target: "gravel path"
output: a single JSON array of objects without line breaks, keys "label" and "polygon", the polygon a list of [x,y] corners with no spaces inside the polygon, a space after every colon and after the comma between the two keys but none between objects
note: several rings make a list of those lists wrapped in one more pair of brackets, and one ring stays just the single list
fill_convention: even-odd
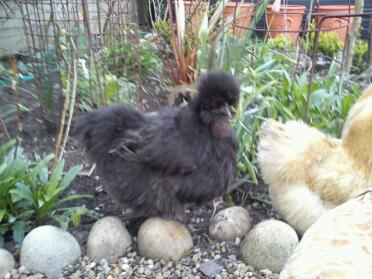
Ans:
[{"label": "gravel path", "polygon": [[[111,279],[118,278],[170,278],[174,279],[181,278],[241,278],[264,279],[272,279],[279,278],[278,274],[273,273],[269,270],[254,270],[253,267],[246,265],[242,260],[240,249],[241,239],[237,238],[235,241],[225,242],[219,242],[211,240],[207,234],[209,218],[212,214],[212,209],[207,207],[202,207],[186,212],[189,218],[187,226],[191,233],[193,238],[194,246],[193,250],[185,257],[178,262],[168,262],[149,259],[142,257],[137,254],[137,246],[136,237],[133,238],[134,241],[126,256],[122,257],[116,262],[111,264],[104,260],[99,263],[94,262],[87,257],[81,258],[78,263],[66,267],[61,276],[55,278],[70,278],[74,279],[83,278]],[[49,278],[44,274],[34,274],[22,267],[11,271],[5,278],[23,279],[24,278]],[[83,253],[85,252],[85,241],[80,240]],[[255,218],[253,215],[254,223],[261,221],[265,217]],[[224,202],[219,206],[218,211],[227,206]],[[255,206],[248,205],[248,210],[253,211]],[[136,235],[133,231],[131,235]],[[83,234],[87,236],[87,232]]]},{"label": "gravel path", "polygon": [[[56,278],[71,278],[75,279],[82,278],[97,278],[101,279],[126,278],[170,278],[174,279],[181,278],[244,278],[261,279],[265,278],[270,279],[278,278],[278,274],[274,274],[268,270],[263,270],[255,272],[253,268],[245,264],[234,255],[227,255],[232,245],[223,242],[210,245],[210,251],[202,251],[197,248],[188,256],[177,263],[173,262],[157,261],[141,257],[135,252],[129,251],[126,257],[120,258],[116,264],[110,264],[104,259],[100,263],[96,263],[85,257],[81,258],[78,264],[67,266],[64,271],[63,275]],[[48,278],[42,274],[31,274],[26,268],[21,267],[13,270],[3,278]]]}]

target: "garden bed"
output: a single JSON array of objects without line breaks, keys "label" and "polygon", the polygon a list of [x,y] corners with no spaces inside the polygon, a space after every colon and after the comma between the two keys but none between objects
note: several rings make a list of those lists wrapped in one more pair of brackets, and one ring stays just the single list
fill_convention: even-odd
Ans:
[{"label": "garden bed", "polygon": [[[67,267],[63,277],[76,278],[83,276],[91,278],[117,278],[122,274],[128,274],[128,268],[133,272],[132,276],[151,278],[150,271],[158,278],[185,278],[208,278],[199,268],[208,260],[215,260],[218,266],[224,269],[221,273],[222,278],[278,278],[268,270],[260,271],[255,271],[244,263],[239,249],[240,240],[228,242],[215,242],[208,237],[208,224],[213,212],[213,203],[200,207],[188,207],[187,212],[187,220],[186,224],[190,231],[194,242],[194,247],[192,252],[178,263],[158,261],[143,258],[138,255],[136,241],[133,242],[130,252],[113,265],[108,265],[104,262],[94,263],[86,257],[81,259],[76,265]],[[122,216],[122,210],[114,204],[106,192],[99,176],[95,171],[88,175],[91,165],[80,148],[70,137],[64,155],[67,168],[79,164],[83,164],[83,170],[74,181],[69,192],[89,194],[94,198],[76,202],[70,205],[84,205],[90,209],[94,209],[104,216]],[[35,153],[44,156],[54,151],[55,140],[54,142],[55,133],[48,132],[44,124],[37,105],[37,100],[28,93],[20,89],[20,103],[32,111],[21,113],[22,132],[21,130],[22,146],[29,156]],[[247,208],[252,218],[252,225],[262,220],[277,217],[269,201],[266,185],[260,183],[259,185],[246,184],[241,187],[244,191],[237,191],[232,194],[232,200],[224,201],[218,205],[218,210],[231,206],[232,201],[236,204]],[[84,254],[88,234],[95,220],[89,217],[82,219],[81,225],[75,229],[72,225],[69,230],[78,240]],[[154,102],[150,96],[145,94],[145,103],[151,104],[150,110],[155,110],[166,103],[167,97],[160,93],[159,98],[162,102]],[[29,271],[22,269],[12,271],[12,278],[25,278],[45,278],[41,275],[32,275]],[[127,228],[135,240],[138,229],[144,220],[126,222]],[[19,247],[9,238],[4,247],[15,255],[19,254]],[[15,119],[7,124],[11,136],[15,136]],[[14,96],[9,89],[3,88],[2,96],[8,96],[9,102]],[[27,89],[33,91],[34,85],[28,82]],[[0,143],[5,143],[5,135],[1,134]]]},{"label": "garden bed", "polygon": [[[278,278],[278,274],[273,273],[269,270],[255,270],[243,261],[241,238],[222,242],[212,240],[208,226],[214,213],[237,204],[248,210],[252,221],[249,228],[266,219],[280,219],[272,207],[267,187],[261,180],[258,167],[257,146],[262,122],[268,118],[282,122],[304,118],[309,125],[335,137],[339,137],[349,109],[364,88],[371,83],[370,71],[366,68],[367,42],[357,40],[351,75],[344,73],[342,66],[344,44],[332,33],[321,33],[319,38],[318,55],[311,59],[315,38],[313,33],[306,39],[301,37],[298,48],[283,35],[266,41],[255,37],[239,38],[223,27],[224,21],[218,9],[212,12],[223,21],[216,25],[211,21],[208,27],[203,24],[202,32],[196,33],[190,29],[182,40],[169,21],[159,19],[154,24],[153,33],[129,40],[119,40],[106,45],[96,44],[94,48],[79,54],[66,43],[74,39],[74,31],[57,33],[64,39],[60,47],[67,51],[64,57],[71,59],[60,61],[60,77],[57,73],[54,48],[37,50],[32,57],[37,71],[31,77],[40,77],[28,82],[19,81],[21,112],[19,122],[21,146],[28,157],[34,159],[34,153],[48,159],[47,154],[54,153],[56,141],[60,113],[66,113],[64,125],[68,127],[68,115],[74,107],[74,116],[97,107],[120,103],[127,103],[149,112],[171,105],[177,106],[188,100],[195,88],[195,83],[202,74],[214,69],[222,69],[233,74],[240,83],[240,98],[232,124],[240,141],[240,149],[237,155],[237,176],[242,184],[239,189],[216,204],[212,202],[199,207],[190,205],[187,209],[185,225],[191,233],[194,248],[178,262],[166,262],[140,257],[137,238],[140,225],[146,220],[140,219],[124,222],[133,239],[128,252],[111,265],[105,260],[96,263],[83,255],[76,264],[64,267],[63,278]],[[77,142],[69,136],[63,155],[56,152],[66,163],[65,167],[52,171],[52,163],[33,173],[36,163],[10,181],[13,190],[5,192],[4,204],[12,208],[2,222],[0,244],[5,231],[5,248],[14,255],[18,263],[20,248],[14,240],[21,241],[24,233],[39,225],[52,224],[62,227],[70,222],[69,230],[80,244],[82,255],[90,254],[86,251],[88,234],[97,219],[83,215],[91,213],[80,206],[93,210],[103,216],[115,216],[124,221],[124,210],[116,206],[106,192],[103,182]],[[10,86],[12,74],[10,70],[14,64],[4,63],[5,67],[0,73],[7,83],[0,84],[0,110],[5,102],[14,107],[4,120],[12,139],[16,134],[16,114],[14,109],[17,99],[13,91],[5,86]],[[60,174],[56,183],[50,183],[51,177],[62,173],[63,168],[69,175],[71,169],[76,170],[77,176],[71,175],[72,185],[62,195],[51,193],[52,199],[46,194],[63,180]],[[55,210],[56,202],[65,198],[74,198],[74,194],[89,194],[92,198],[69,201],[63,207],[71,210],[64,216]],[[34,274],[17,265],[6,278],[45,278],[44,274]],[[33,190],[31,202],[17,193],[19,183]],[[40,110],[40,105],[47,104],[40,96],[49,97],[56,104],[55,109]],[[103,39],[98,36],[84,36],[85,47],[90,47],[89,39]],[[19,219],[12,219],[13,203],[24,202],[14,212]],[[36,210],[51,200],[52,206],[44,206],[44,216]],[[25,76],[29,73],[28,66],[23,70],[18,64],[18,72]],[[0,128],[0,144],[6,143],[7,138]],[[274,238],[270,232],[269,237],[258,246],[262,247]],[[19,211],[32,211],[32,216],[23,217]],[[90,55],[102,59],[90,65]],[[31,179],[22,175],[36,173]],[[24,231],[19,232],[14,224],[19,225]],[[264,15],[263,5],[257,14]],[[73,169],[77,165],[83,165],[81,170]],[[75,24],[83,24],[79,16]],[[133,48],[134,42],[138,43],[139,48]],[[81,223],[76,228],[71,223]],[[63,91],[67,101],[63,103]],[[249,262],[244,252],[245,262]],[[284,150],[284,156],[289,152]]]}]

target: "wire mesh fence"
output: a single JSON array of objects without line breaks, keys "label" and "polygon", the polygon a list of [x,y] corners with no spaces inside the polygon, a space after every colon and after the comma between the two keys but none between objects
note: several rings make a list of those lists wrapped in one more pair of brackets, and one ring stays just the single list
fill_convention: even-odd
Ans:
[{"label": "wire mesh fence", "polygon": [[[141,81],[141,46],[138,29],[136,1],[94,0],[20,0],[20,9],[31,62],[39,99],[46,111],[52,106],[60,106],[56,111],[61,111],[66,93],[71,91],[75,86],[77,91],[77,107],[82,110],[87,110],[126,98],[125,101],[138,102],[138,94],[134,94],[133,80],[137,83]],[[336,33],[336,38],[326,39],[332,43],[337,40],[346,46],[348,29],[352,20],[346,15],[354,13],[354,7],[349,0],[345,0],[339,13],[345,13],[343,17],[337,16],[331,18],[332,13],[324,1],[312,1],[298,11],[294,11],[286,4],[278,11],[274,11],[270,5],[261,11],[263,1],[229,1],[221,17],[234,17],[226,30],[237,36],[245,38],[250,31],[264,42],[274,41],[274,48],[278,43],[279,51],[299,53],[298,60],[311,58],[316,33],[321,31],[320,42],[324,33]],[[186,26],[194,36],[186,43],[198,45],[198,34],[205,12],[214,10],[213,0],[209,3],[199,0],[185,1]],[[157,50],[161,55],[165,69],[175,70],[169,36],[166,29],[162,45],[157,39]],[[175,8],[169,9],[168,5],[175,1],[152,0],[155,17],[169,21],[166,15],[171,9],[176,26]],[[335,56],[320,54],[318,47],[315,59],[320,61],[320,67],[329,65],[329,61],[335,61],[342,65],[344,54]],[[190,61],[196,59],[197,49],[190,48]],[[185,68],[190,69],[195,76],[196,66],[187,62]],[[320,24],[321,17],[328,18]],[[78,73],[74,84],[74,72]],[[293,24],[297,17],[300,23]],[[361,16],[368,17],[368,11]],[[47,116],[47,120],[54,118]],[[282,43],[284,50],[280,49]],[[9,18],[9,12],[5,17]],[[161,27],[157,26],[159,32]]]},{"label": "wire mesh fence", "polygon": [[85,110],[104,105],[121,98],[123,94],[129,94],[128,98],[134,97],[135,93],[122,89],[128,87],[129,82],[140,78],[139,67],[139,54],[138,47],[139,43],[138,32],[136,1],[95,0],[21,0],[21,9],[25,35],[29,51],[30,60],[35,78],[40,103],[47,112],[51,108],[61,106],[66,95],[78,91],[78,105],[80,109]]}]

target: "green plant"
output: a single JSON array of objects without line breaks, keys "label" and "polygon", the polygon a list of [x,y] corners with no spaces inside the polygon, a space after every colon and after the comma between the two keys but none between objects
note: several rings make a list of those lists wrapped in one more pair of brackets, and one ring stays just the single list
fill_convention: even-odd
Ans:
[{"label": "green plant", "polygon": [[171,52],[170,45],[171,47],[171,41],[172,35],[170,31],[170,27],[168,22],[164,20],[160,19],[158,19],[153,23],[154,25],[154,29],[158,36],[159,41],[160,39],[161,45],[166,47],[166,49],[161,48],[157,49],[163,54],[166,55]]},{"label": "green plant", "polygon": [[234,72],[241,82],[241,96],[240,101],[233,124],[241,144],[237,158],[238,178],[252,182],[257,184],[258,178],[256,151],[259,131],[262,121],[268,117],[280,121],[285,121],[293,119],[303,119],[307,102],[310,102],[310,109],[308,119],[310,125],[322,130],[326,133],[336,136],[340,136],[343,124],[349,109],[361,92],[359,86],[350,79],[344,79],[338,71],[338,64],[333,62],[325,76],[315,76],[311,90],[311,100],[307,99],[309,77],[307,72],[299,73],[292,73],[296,61],[277,52],[268,45],[257,43],[247,47],[248,53],[252,52],[248,59],[239,59],[239,71]]},{"label": "green plant", "polygon": [[[175,3],[175,22],[173,19],[173,8],[168,8],[170,21],[158,20],[154,24],[158,39],[158,47],[161,49],[171,50],[171,59],[163,59],[164,66],[170,74],[172,81],[174,85],[182,85],[192,83],[199,74],[207,70],[214,68],[222,68],[226,57],[226,51],[227,40],[232,40],[228,29],[233,18],[233,16],[227,19],[224,15],[224,9],[228,1],[224,0],[218,1],[217,5],[213,8],[205,9],[204,1],[194,1],[194,6],[190,14],[186,16],[185,9],[180,2],[168,1],[168,7]],[[268,0],[264,0],[258,7],[256,14],[253,18],[251,26],[253,28],[264,13]],[[241,41],[249,41],[252,35],[252,30],[249,30],[245,38],[240,38]],[[236,49],[235,56],[243,57],[244,53],[241,49]],[[198,22],[201,24],[192,25],[193,22]]]},{"label": "green plant", "polygon": [[114,75],[109,75],[105,75],[105,86],[106,84],[105,90],[108,102],[108,104],[121,103],[123,102],[134,106],[136,105],[137,97],[136,93],[137,89],[136,84],[130,81],[124,77],[118,78]]},{"label": "green plant", "polygon": [[258,130],[262,121],[266,116],[271,106],[271,102],[275,100],[274,94],[270,98],[264,94],[270,91],[278,81],[278,77],[283,73],[284,69],[280,63],[276,63],[275,54],[267,47],[261,45],[255,53],[255,57],[244,63],[244,69],[238,74],[241,81],[241,95],[236,115],[233,124],[241,143],[237,158],[238,173],[238,177],[241,178],[248,172],[250,182],[257,183],[258,180],[257,175],[258,171],[256,165],[256,147]]},{"label": "green plant", "polygon": [[135,77],[136,73],[140,70],[142,74],[147,74],[152,71],[156,71],[160,69],[161,62],[158,55],[157,50],[152,47],[150,42],[146,40],[141,40],[140,45],[134,47],[132,43],[127,41],[112,40],[111,45],[103,49],[103,60],[105,63],[105,68],[113,74],[119,77],[131,78]]},{"label": "green plant", "polygon": [[[225,18],[219,18],[218,11],[222,9],[222,2],[221,0],[220,5],[216,10],[209,23],[208,18],[205,16],[199,32],[199,44],[197,54],[196,70],[198,74],[217,69],[222,69],[226,71],[229,71],[235,75],[239,76],[240,74],[246,67],[252,57],[252,45],[255,45],[255,41],[252,37],[254,28],[264,14],[269,1],[267,0],[263,0],[257,6],[249,29],[246,33],[246,36],[234,36],[231,32],[227,32]],[[213,25],[217,21],[220,26],[214,30],[212,29]]]},{"label": "green plant", "polygon": [[294,48],[294,47],[291,40],[289,40],[287,36],[283,34],[280,34],[275,37],[276,38],[270,39],[268,41],[268,45],[272,48],[286,51],[295,49]]},{"label": "green plant", "polygon": [[75,226],[79,225],[81,216],[87,214],[96,218],[96,213],[83,207],[61,207],[67,202],[84,198],[89,198],[89,195],[67,194],[65,192],[80,170],[80,166],[73,167],[64,174],[64,160],[59,161],[54,171],[50,175],[48,169],[48,163],[53,159],[54,155],[49,155],[42,159],[28,160],[20,149],[15,157],[14,152],[6,152],[15,144],[14,140],[0,147],[0,248],[3,244],[4,236],[12,231],[13,239],[17,242],[21,242],[26,232],[36,225],[44,224],[50,222],[57,222],[63,229],[67,228],[71,221]]},{"label": "green plant", "polygon": [[[116,102],[122,101],[122,97],[130,93],[136,95],[133,89],[134,83],[128,83],[137,77],[137,73],[146,74],[160,69],[160,60],[156,51],[152,50],[150,42],[144,41],[134,47],[132,43],[122,37],[114,37],[110,35],[89,38],[84,25],[83,21],[77,21],[77,25],[66,29],[57,23],[55,27],[56,40],[44,50],[39,51],[35,56],[35,67],[41,78],[39,95],[40,103],[45,107],[52,108],[55,91],[62,95],[65,91],[72,91],[76,79],[76,105],[79,110],[89,110]],[[124,30],[125,35],[133,35],[134,30]],[[54,85],[60,81],[62,88],[58,91]],[[47,33],[52,32],[50,23],[46,27]],[[83,13],[78,14],[83,20]],[[68,104],[73,100],[67,100]],[[73,66],[77,62],[77,67]]]},{"label": "green plant", "polygon": [[309,124],[335,136],[339,136],[348,111],[351,105],[359,95],[361,89],[351,80],[345,79],[340,75],[337,63],[333,62],[327,73],[315,76],[311,90],[311,100],[307,99],[309,77],[307,72],[299,73],[294,71],[296,65],[298,52],[284,54],[273,48],[271,43],[266,44],[261,41],[247,41],[225,34],[222,38],[212,44],[208,42],[207,37],[201,37],[201,47],[198,56],[198,72],[202,73],[212,69],[223,69],[232,73],[238,78],[241,84],[241,94],[239,106],[232,124],[240,140],[240,149],[237,157],[238,175],[239,179],[257,183],[258,177],[256,150],[258,139],[258,134],[262,121],[267,118],[271,118],[281,121],[285,121],[293,119],[303,119],[307,103],[310,102],[310,110],[308,118]]},{"label": "green plant", "polygon": [[[90,91],[92,78],[81,76],[77,83],[77,90],[79,93],[77,99],[76,105],[79,110],[84,111],[89,111],[100,106],[118,103],[127,103],[132,105],[136,105],[137,91],[137,87],[135,83],[130,81],[124,77],[118,78],[115,74],[108,73],[103,76],[103,81],[104,87],[103,92],[103,96],[94,94]],[[69,81],[67,75],[62,75],[61,77],[63,81],[67,83]]]},{"label": "green plant", "polygon": [[[238,179],[258,183],[258,174],[256,152],[259,131],[262,121],[267,118],[271,118],[281,121],[285,121],[293,119],[303,119],[308,103],[310,107],[308,118],[309,125],[313,126],[335,136],[339,136],[349,109],[360,93],[360,87],[349,77],[345,78],[340,74],[337,62],[331,63],[328,73],[323,73],[315,76],[311,90],[311,98],[307,99],[309,76],[307,72],[299,73],[295,70],[299,51],[283,55],[277,48],[287,49],[286,43],[282,38],[266,43],[259,40],[255,41],[249,37],[241,38],[232,36],[227,32],[221,32],[220,36],[214,37],[215,33],[210,32],[209,18],[205,16],[199,32],[199,42],[197,46],[197,54],[196,69],[197,74],[216,69],[223,69],[232,73],[237,77],[241,84],[241,96],[236,115],[232,123],[240,142],[240,149],[237,157]],[[331,56],[335,55],[343,47],[342,43],[334,33],[320,33],[320,50]],[[308,42],[302,41],[303,46],[311,52],[314,41],[314,31]],[[267,3],[263,0],[262,8]],[[178,38],[174,37],[173,41]]]},{"label": "green plant", "polygon": [[6,69],[6,67],[2,64],[4,63],[0,63],[0,79],[3,80],[9,79],[9,78],[11,75],[10,71]]},{"label": "green plant", "polygon": [[[344,48],[344,42],[340,39],[335,31],[331,31],[329,32],[321,32],[319,33],[318,44],[318,50],[325,55],[330,57],[333,58],[340,50]],[[302,47],[306,48],[307,52],[311,53],[313,50],[315,40],[316,32],[315,32],[317,29],[315,21],[311,21],[309,28],[310,32],[309,39],[306,43],[306,40],[302,38],[301,43]]]},{"label": "green plant", "polygon": [[342,40],[340,40],[336,32],[332,31],[333,32],[321,32],[319,38],[319,50],[324,54],[330,57],[334,57],[344,46],[344,44]]},{"label": "green plant", "polygon": [[354,53],[353,62],[353,66],[357,68],[359,71],[366,67],[367,63],[368,47],[368,42],[367,42],[360,39],[356,41]]}]

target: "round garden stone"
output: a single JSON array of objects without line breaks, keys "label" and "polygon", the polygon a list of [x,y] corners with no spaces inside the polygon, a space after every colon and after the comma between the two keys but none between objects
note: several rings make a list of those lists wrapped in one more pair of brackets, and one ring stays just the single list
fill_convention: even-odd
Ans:
[{"label": "round garden stone", "polygon": [[247,235],[243,242],[241,247],[244,261],[248,264],[259,270],[264,269],[268,269],[274,272],[280,272],[283,268],[286,262],[293,252],[299,241],[298,237],[294,229],[284,222],[275,220],[267,220],[256,225]]},{"label": "round garden stone", "polygon": [[80,257],[81,253],[80,246],[74,237],[68,232],[54,226],[46,225],[45,226],[41,226],[34,229],[28,233],[23,241],[21,249],[20,260],[21,265],[26,267],[27,269],[48,274],[53,274],[60,271],[64,267],[75,262]]},{"label": "round garden stone", "polygon": [[0,247],[0,278],[3,278],[4,275],[12,269],[13,269],[15,265],[15,261],[11,253],[4,249],[1,249]]},{"label": "round garden stone", "polygon": [[237,237],[242,238],[251,228],[251,219],[249,213],[245,208],[238,206],[228,208],[224,209],[217,213],[212,219],[209,226],[209,235],[214,239],[222,241],[235,240]]},{"label": "round garden stone", "polygon": [[111,262],[117,260],[117,258],[125,254],[127,250],[132,244],[132,240],[130,235],[126,228],[119,218],[115,217],[104,217],[96,222],[93,226],[89,234],[87,244],[87,255],[96,262],[100,262],[102,259],[106,259]]},{"label": "round garden stone", "polygon": [[185,225],[179,222],[171,220],[167,220],[159,218],[150,218],[143,223],[138,232],[138,248],[141,255],[149,258],[156,259],[172,260],[177,261],[187,254],[193,248],[193,241],[189,231],[188,230]]}]

